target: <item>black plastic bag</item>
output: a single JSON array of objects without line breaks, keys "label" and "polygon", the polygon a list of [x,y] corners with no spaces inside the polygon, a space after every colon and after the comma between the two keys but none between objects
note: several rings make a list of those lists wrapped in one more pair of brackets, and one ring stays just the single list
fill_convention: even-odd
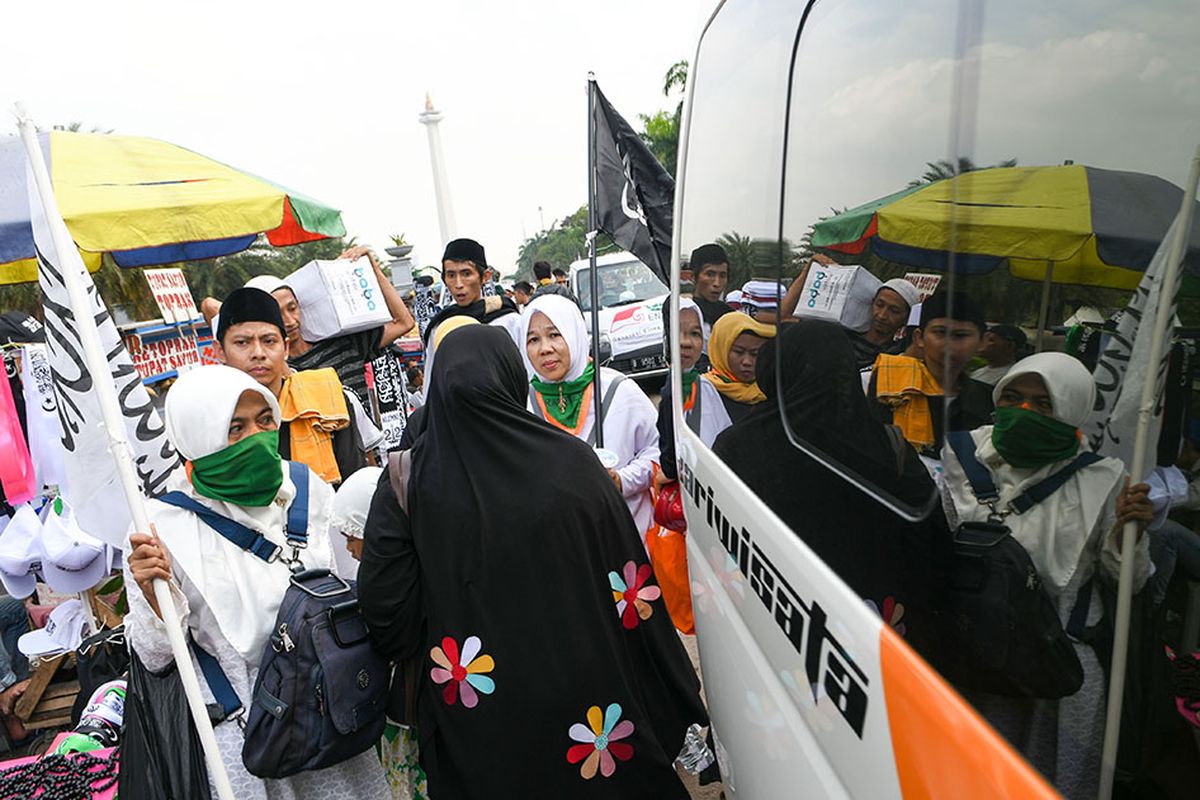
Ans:
[{"label": "black plastic bag", "polygon": [[191,719],[183,686],[173,663],[162,675],[150,672],[131,648],[121,761],[120,796],[132,800],[212,800],[202,746]]},{"label": "black plastic bag", "polygon": [[129,651],[125,644],[124,626],[111,629],[105,629],[84,640],[76,651],[78,680],[80,685],[80,690],[72,710],[71,725],[78,725],[82,713],[96,689],[110,681],[126,677],[130,660]]}]

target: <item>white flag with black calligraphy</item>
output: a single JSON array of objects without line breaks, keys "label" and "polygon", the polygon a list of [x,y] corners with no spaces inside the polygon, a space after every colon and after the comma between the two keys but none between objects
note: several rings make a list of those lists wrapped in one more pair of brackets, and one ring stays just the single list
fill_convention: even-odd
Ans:
[{"label": "white flag with black calligraphy", "polygon": [[115,546],[122,546],[132,520],[104,427],[98,397],[84,359],[83,348],[63,277],[63,269],[75,269],[85,284],[90,311],[94,316],[101,341],[116,388],[142,491],[150,498],[166,492],[166,479],[182,463],[166,436],[165,430],[118,331],[77,251],[57,253],[31,172],[27,176],[30,212],[37,257],[47,346],[61,430],[68,489],[67,498],[83,530]]},{"label": "white flag with black calligraphy", "polygon": [[[1163,410],[1162,404],[1171,350],[1170,342],[1176,323],[1176,307],[1184,270],[1179,270],[1174,284],[1166,288],[1162,285],[1171,246],[1181,218],[1177,217],[1166,233],[1128,305],[1118,315],[1115,329],[1107,335],[1093,374],[1097,389],[1095,405],[1083,429],[1093,449],[1101,454],[1121,459],[1129,467],[1132,463],[1143,385],[1153,376],[1156,381],[1154,415],[1150,424],[1145,464],[1148,472],[1155,466],[1157,445]],[[1169,320],[1159,360],[1152,371],[1149,363],[1151,342],[1159,322],[1160,295],[1169,291]],[[1145,479],[1145,475],[1133,477],[1137,480]]]}]

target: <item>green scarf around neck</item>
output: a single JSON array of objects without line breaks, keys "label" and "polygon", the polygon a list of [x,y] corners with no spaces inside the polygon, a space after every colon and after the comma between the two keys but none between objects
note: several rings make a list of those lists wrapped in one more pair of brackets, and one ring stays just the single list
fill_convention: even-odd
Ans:
[{"label": "green scarf around neck", "polygon": [[584,394],[593,381],[595,372],[593,363],[589,362],[581,375],[574,380],[548,384],[535,375],[531,382],[538,394],[543,398],[547,413],[557,422],[569,428],[575,427],[582,408],[582,402]]},{"label": "green scarf around neck", "polygon": [[244,438],[215,453],[193,460],[190,479],[197,493],[203,496],[241,506],[254,507],[265,507],[273,502],[282,484],[281,459],[279,455],[279,431],[261,431]]},{"label": "green scarf around neck", "polygon": [[684,402],[690,397],[693,385],[700,375],[699,371],[695,366],[693,368],[683,373],[681,377],[682,383],[682,395]]}]

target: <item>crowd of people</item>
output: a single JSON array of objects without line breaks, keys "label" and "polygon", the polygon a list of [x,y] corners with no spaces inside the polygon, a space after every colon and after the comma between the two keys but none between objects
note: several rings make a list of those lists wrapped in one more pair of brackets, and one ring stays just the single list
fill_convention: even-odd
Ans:
[{"label": "crowd of people", "polygon": [[[414,326],[413,316],[372,259],[392,320],[377,329],[313,343],[304,341],[296,295],[280,278],[257,277],[222,300],[204,299],[222,364],[184,373],[166,395],[167,434],[187,466],[171,479],[172,500],[150,501],[152,531],[130,531],[126,561],[128,641],[149,670],[165,668],[172,658],[153,582],[165,579],[192,644],[206,702],[219,700],[203,663],[216,662],[244,708],[277,700],[259,690],[262,653],[287,641],[276,620],[294,570],[325,570],[353,582],[373,648],[394,666],[378,750],[283,778],[260,778],[243,764],[246,730],[228,719],[216,725],[218,744],[238,798],[515,797],[687,797],[675,764],[715,771],[697,675],[677,634],[693,632],[686,566],[665,556],[664,537],[687,527],[677,508],[660,501],[679,495],[671,381],[657,404],[635,380],[592,360],[588,324],[561,271],[542,261],[508,296],[484,294],[492,272],[480,243],[463,238],[447,244],[440,270],[450,301],[424,329],[424,366],[406,373],[414,407],[398,449],[379,465],[363,367]],[[718,244],[705,244],[689,257],[692,283],[664,331],[679,344],[682,421],[835,572],[959,690],[1066,797],[1095,796],[1104,713],[1106,657],[1095,636],[1070,637],[1082,678],[1072,692],[1045,698],[959,678],[964,635],[952,623],[959,532],[1000,525],[1023,549],[1062,631],[1100,630],[1122,560],[1133,559],[1134,586],[1162,605],[1174,570],[1200,580],[1200,537],[1166,516],[1172,508],[1200,507],[1200,423],[1189,428],[1179,466],[1133,483],[1122,461],[1092,455],[1079,431],[1097,391],[1089,370],[1064,352],[1030,354],[1020,327],[987,324],[982,310],[964,293],[936,292],[925,299],[903,278],[880,284],[862,331],[795,313],[804,276],[770,291],[748,283],[731,299],[728,257]],[[211,513],[233,523],[277,556],[255,559],[211,521]],[[1120,532],[1131,521],[1140,531],[1134,552],[1122,552]],[[0,691],[17,682],[16,665],[0,660]],[[296,547],[292,527],[297,516],[307,525],[307,543]],[[1199,708],[1194,697],[1179,707],[1193,725]],[[1019,514],[1008,509],[1036,493]]]}]

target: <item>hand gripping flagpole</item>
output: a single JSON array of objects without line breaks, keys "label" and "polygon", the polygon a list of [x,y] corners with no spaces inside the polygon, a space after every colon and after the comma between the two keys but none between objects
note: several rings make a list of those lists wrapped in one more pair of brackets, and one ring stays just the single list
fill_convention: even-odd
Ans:
[{"label": "hand gripping flagpole", "polygon": [[594,411],[595,448],[604,448],[601,379],[599,317],[599,287],[596,258],[596,139],[595,120],[596,106],[594,73],[588,72],[588,228],[587,241],[589,257],[589,280],[591,315],[591,333],[594,374],[593,378],[592,403]]},{"label": "hand gripping flagpole", "polygon": [[[1173,318],[1172,307],[1178,275],[1189,239],[1200,176],[1200,146],[1193,157],[1181,208],[1174,229],[1174,238],[1160,283],[1157,314],[1147,362],[1150,370],[1142,389],[1130,475],[1132,480],[1141,481],[1146,474],[1147,444],[1151,419],[1156,409],[1159,364],[1167,333]],[[1131,610],[1134,556],[1137,538],[1137,522],[1128,522],[1123,527],[1117,604],[1104,742],[1101,760],[1099,800],[1109,800],[1113,790],[1123,702]]]},{"label": "hand gripping flagpole", "polygon": [[[147,533],[152,531],[143,496],[140,491],[122,413],[80,272],[82,268],[77,249],[60,214],[33,123],[22,106],[17,104],[18,126],[35,186],[56,250],[60,254],[63,279],[79,331],[84,357],[97,394],[105,428],[125,496],[130,509],[135,530]],[[221,800],[235,800],[204,701],[201,696],[199,683],[181,627],[179,615],[166,582],[157,578],[152,584],[197,732],[203,747],[210,778]]]}]

